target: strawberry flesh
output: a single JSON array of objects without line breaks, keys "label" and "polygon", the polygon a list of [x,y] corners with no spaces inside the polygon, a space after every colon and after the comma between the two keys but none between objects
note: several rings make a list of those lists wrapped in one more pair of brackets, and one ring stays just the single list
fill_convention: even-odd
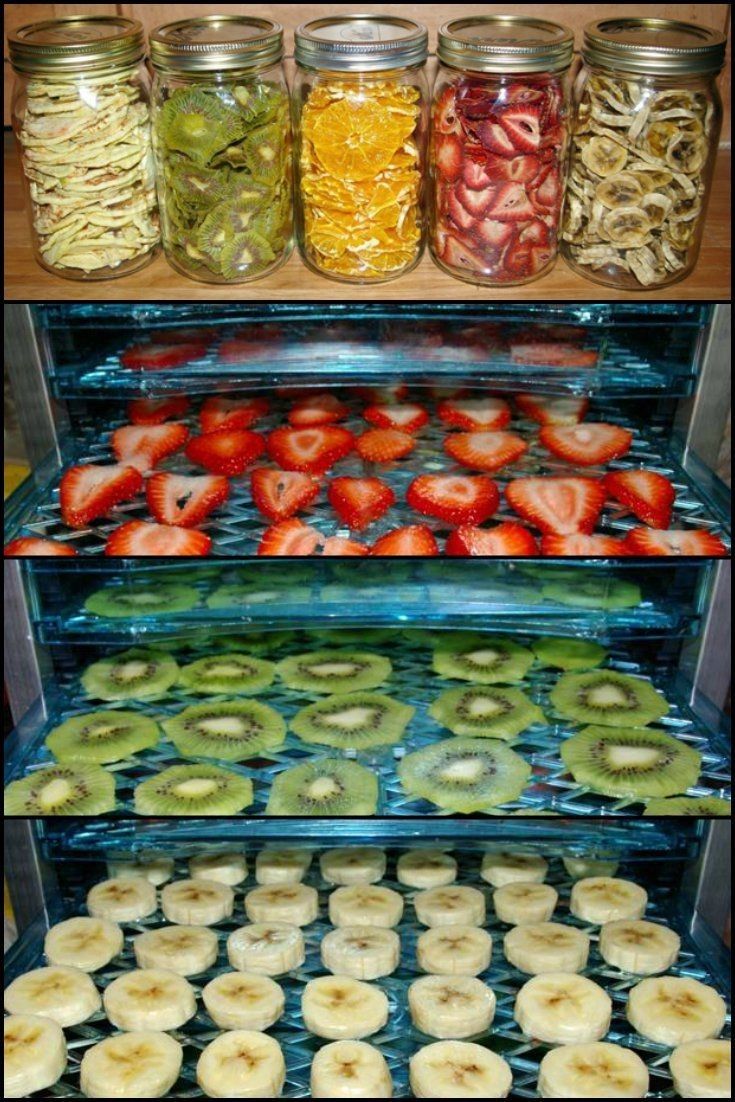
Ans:
[{"label": "strawberry flesh", "polygon": [[164,459],[180,450],[188,439],[189,429],[178,421],[159,425],[149,426],[128,425],[117,429],[112,433],[111,442],[114,454],[120,462],[144,472],[154,468]]},{"label": "strawberry flesh", "polygon": [[430,417],[424,407],[417,404],[404,403],[399,405],[392,405],[388,404],[369,406],[363,413],[365,420],[379,428],[388,429],[396,429],[405,433],[414,433],[428,423]]},{"label": "strawberry flesh", "polygon": [[383,557],[403,556],[408,557],[433,557],[439,555],[439,547],[431,530],[424,526],[407,526],[388,533],[376,541],[371,550],[371,555]]},{"label": "strawberry flesh", "polygon": [[318,478],[310,474],[300,472],[258,468],[251,473],[251,491],[254,503],[260,512],[269,519],[276,521],[288,519],[311,504],[317,498],[320,488],[320,482]]},{"label": "strawberry flesh", "polygon": [[319,532],[296,518],[291,518],[277,523],[266,530],[263,535],[257,551],[259,556],[291,556],[300,557],[313,555],[323,538]]},{"label": "strawberry flesh", "polygon": [[575,465],[592,466],[603,464],[626,455],[632,445],[633,433],[619,426],[602,422],[585,422],[574,426],[547,425],[541,428],[539,434],[540,443],[550,452],[557,457]]},{"label": "strawberry flesh", "polygon": [[634,469],[609,473],[603,478],[603,484],[611,497],[625,506],[640,520],[655,529],[667,529],[671,522],[672,510],[676,494],[675,488],[667,478],[657,472],[641,469]]},{"label": "strawberry flesh", "polygon": [[684,530],[670,530],[662,531],[650,528],[635,528],[627,534],[625,541],[629,555],[650,556],[693,556],[720,557],[728,554],[727,547],[719,537],[709,531],[700,529]]},{"label": "strawberry flesh", "polygon": [[491,529],[486,529],[470,526],[461,526],[448,537],[445,548],[446,554],[450,556],[477,557],[485,556],[520,557],[532,556],[538,554],[538,546],[531,532],[523,526],[513,522],[504,522]]},{"label": "strawberry flesh", "polygon": [[359,557],[368,555],[370,551],[369,547],[361,543],[340,537],[330,537],[325,541],[321,555],[335,557]]},{"label": "strawberry flesh", "polygon": [[353,531],[361,531],[385,514],[396,500],[393,490],[376,477],[359,478],[339,477],[332,480],[328,490],[328,499],[340,519]]},{"label": "strawberry flesh", "polygon": [[290,424],[297,427],[304,427],[335,423],[345,418],[349,412],[347,407],[332,394],[316,394],[305,398],[296,403],[288,413],[287,418]]},{"label": "strawberry flesh", "polygon": [[68,544],[49,539],[33,537],[20,537],[5,544],[4,553],[5,557],[43,556],[66,557],[76,556],[76,550]]},{"label": "strawberry flesh", "polygon": [[437,410],[439,418],[447,424],[471,431],[478,430],[501,430],[511,421],[511,412],[507,402],[500,398],[488,397],[480,399],[453,399],[441,402]]},{"label": "strawberry flesh", "polygon": [[500,501],[500,495],[496,485],[491,478],[485,475],[472,476],[452,475],[422,475],[415,479],[408,488],[406,500],[411,507],[422,514],[435,517],[454,525],[476,525],[491,517],[497,509]]},{"label": "strawberry flesh", "polygon": [[275,430],[268,436],[267,447],[270,458],[284,469],[302,471],[313,473],[324,473],[337,462],[348,455],[353,450],[355,443],[352,433],[342,427],[330,425],[302,429],[281,427]]},{"label": "strawberry flesh", "polygon": [[128,403],[128,415],[133,425],[160,425],[170,418],[183,416],[188,410],[190,403],[188,398],[184,396],[175,396],[170,398],[152,399],[134,399]]},{"label": "strawberry flesh", "polygon": [[230,399],[219,396],[213,396],[206,399],[200,411],[200,421],[202,432],[208,433],[224,429],[248,429],[269,412],[269,400],[262,396],[258,396],[236,399]]},{"label": "strawberry flesh", "polygon": [[173,342],[169,344],[151,342],[133,345],[121,355],[120,360],[123,366],[132,370],[162,370],[169,369],[202,357],[206,352],[207,346],[206,342],[195,341],[193,342]]},{"label": "strawberry flesh", "polygon": [[545,533],[567,535],[578,533],[591,534],[594,528],[606,499],[605,489],[599,481],[584,477],[530,477],[512,480],[505,489],[505,496],[512,509],[524,519]]},{"label": "strawberry flesh", "polygon": [[217,508],[228,499],[230,487],[228,479],[222,475],[188,476],[164,472],[160,472],[151,476],[146,482],[146,497],[151,514],[161,524],[190,528],[198,526]]},{"label": "strawberry flesh", "polygon": [[236,430],[222,429],[192,438],[185,449],[186,456],[193,463],[204,468],[213,473],[232,477],[241,474],[256,460],[262,455],[265,449],[265,439],[261,434],[248,430]]},{"label": "strawberry flesh", "polygon": [[116,504],[132,500],[143,487],[143,477],[135,466],[121,465],[83,465],[72,467],[65,472],[61,479],[59,497],[62,520],[70,527],[79,529],[87,527],[92,520],[107,515]]},{"label": "strawberry flesh", "polygon": [[211,538],[201,532],[183,529],[178,527],[137,521],[131,521],[114,530],[109,536],[105,546],[105,555],[125,557],[150,556],[163,557],[179,556],[198,557],[208,555],[211,548]]},{"label": "strawberry flesh", "polygon": [[516,404],[523,414],[533,420],[543,425],[570,425],[577,424],[583,420],[589,408],[589,399],[585,398],[559,397],[558,398],[521,393],[514,396]]},{"label": "strawberry flesh", "polygon": [[583,534],[563,535],[546,534],[542,536],[541,545],[542,554],[546,556],[557,556],[562,557],[569,556],[592,557],[623,556],[629,552],[623,540],[603,535],[587,535]]},{"label": "strawberry flesh", "polygon": [[491,472],[496,471],[517,461],[528,449],[527,443],[515,433],[503,431],[475,432],[450,434],[444,441],[444,450],[460,464],[471,469]]},{"label": "strawberry flesh", "polygon": [[404,432],[390,429],[373,429],[366,432],[357,438],[356,449],[364,461],[371,463],[378,463],[389,462],[406,456],[416,447],[416,441],[412,436]]}]

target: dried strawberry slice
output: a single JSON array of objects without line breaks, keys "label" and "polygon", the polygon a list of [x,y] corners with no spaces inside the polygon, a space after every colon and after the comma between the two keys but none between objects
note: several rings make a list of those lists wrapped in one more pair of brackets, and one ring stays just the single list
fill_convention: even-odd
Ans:
[{"label": "dried strawberry slice", "polygon": [[535,216],[535,210],[529,199],[523,186],[517,183],[508,183],[501,186],[494,195],[493,201],[487,212],[490,217],[499,221],[528,221]]},{"label": "dried strawberry slice", "polygon": [[435,146],[435,161],[438,172],[444,181],[456,181],[463,172],[463,166],[462,145],[458,137],[450,134],[437,139]]},{"label": "dried strawberry slice", "polygon": [[533,152],[538,149],[542,139],[541,120],[541,103],[517,102],[506,108],[499,117],[500,125],[512,142],[515,149],[522,152]]},{"label": "dried strawberry slice", "polygon": [[437,132],[444,134],[459,134],[461,130],[461,125],[458,115],[456,99],[456,87],[451,85],[443,90],[434,109],[434,126]]}]

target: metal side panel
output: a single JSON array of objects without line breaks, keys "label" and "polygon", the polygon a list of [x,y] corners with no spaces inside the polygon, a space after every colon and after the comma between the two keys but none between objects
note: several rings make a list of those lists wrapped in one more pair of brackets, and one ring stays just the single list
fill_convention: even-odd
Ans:
[{"label": "metal side panel", "polygon": [[48,390],[44,366],[46,355],[44,334],[38,331],[29,303],[17,303],[4,305],[4,354],[18,420],[23,437],[29,464],[33,469],[50,454],[55,452],[60,461],[58,442],[58,428],[66,415],[53,401]]},{"label": "metal side panel", "polygon": [[47,901],[55,896],[58,889],[56,876],[52,866],[42,858],[38,844],[36,823],[30,819],[5,819],[4,871],[19,936],[41,914],[47,912]]},{"label": "metal side panel", "polygon": [[731,823],[724,819],[715,819],[704,824],[704,835],[702,848],[695,864],[689,867],[684,878],[683,889],[693,902],[695,924],[709,928],[719,940],[723,936],[730,913],[731,903]]},{"label": "metal side panel", "polygon": [[730,407],[731,383],[730,363],[731,359],[731,308],[729,304],[718,304],[714,307],[712,320],[701,351],[701,362],[699,380],[695,394],[680,403],[677,415],[677,428],[685,435],[687,452],[693,452],[709,469],[714,469],[717,465]]},{"label": "metal side panel", "polygon": [[690,679],[696,694],[701,694],[722,710],[730,691],[731,669],[731,560],[723,560],[716,564],[708,595],[707,606],[702,623],[702,629],[698,638],[684,644],[681,667]]},{"label": "metal side panel", "polygon": [[42,695],[43,680],[41,659],[36,647],[22,576],[22,563],[7,559],[4,563],[4,682],[13,720],[17,725],[23,716]]}]

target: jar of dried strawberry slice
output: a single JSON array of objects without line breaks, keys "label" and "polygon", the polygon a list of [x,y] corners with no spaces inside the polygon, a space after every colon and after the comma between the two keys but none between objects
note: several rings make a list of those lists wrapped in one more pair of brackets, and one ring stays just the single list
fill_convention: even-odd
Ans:
[{"label": "jar of dried strawberry slice", "polygon": [[433,96],[430,150],[431,206],[430,250],[437,264],[455,277],[480,285],[511,285],[529,282],[548,272],[556,261],[568,150],[569,72],[573,56],[573,32],[559,24],[527,16],[481,16],[456,19],[440,28],[437,53],[440,64]]}]

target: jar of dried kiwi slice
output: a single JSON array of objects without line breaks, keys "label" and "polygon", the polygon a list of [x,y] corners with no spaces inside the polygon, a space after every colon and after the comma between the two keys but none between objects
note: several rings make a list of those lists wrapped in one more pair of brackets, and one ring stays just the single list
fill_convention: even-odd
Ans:
[{"label": "jar of dried kiwi slice", "polygon": [[286,261],[292,246],[292,156],[289,94],[282,65],[283,30],[272,20],[236,15],[191,18],[160,27],[151,35],[150,52],[154,75],[153,98],[153,128],[164,251],[171,265],[187,276],[212,283],[240,283],[264,277]]},{"label": "jar of dried kiwi slice", "polygon": [[715,80],[724,63],[726,39],[719,31],[666,19],[622,17],[593,22],[584,29],[583,63],[575,84],[572,152],[563,217],[562,254],[570,265],[588,278],[609,286],[638,290],[668,285],[688,276],[697,262],[723,112]]},{"label": "jar of dried kiwi slice", "polygon": [[31,221],[33,246],[37,261],[51,272],[72,279],[104,279],[127,274],[149,263],[160,241],[149,116],[149,84],[143,61],[145,46],[141,23],[120,16],[73,16],[26,25],[9,35],[9,54],[16,77],[12,106],[13,127],[19,144]]}]

